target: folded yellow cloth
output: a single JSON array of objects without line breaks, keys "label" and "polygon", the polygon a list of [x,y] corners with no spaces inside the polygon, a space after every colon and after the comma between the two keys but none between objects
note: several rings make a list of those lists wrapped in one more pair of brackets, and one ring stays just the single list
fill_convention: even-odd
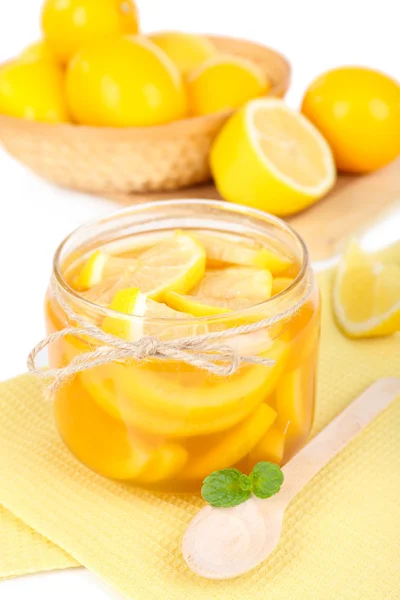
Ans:
[{"label": "folded yellow cloth", "polygon": [[75,560],[57,546],[36,532],[14,516],[11,512],[0,506],[0,579],[37,572],[79,566]]},{"label": "folded yellow cloth", "polygon": [[[0,557],[0,572],[4,576],[19,572],[23,569],[48,568],[71,565],[73,561],[48,545],[44,538],[52,541],[81,564],[99,575],[127,597],[137,600],[238,600],[243,598],[255,600],[378,600],[399,600],[400,541],[400,398],[317,476],[292,503],[287,512],[281,543],[271,557],[251,573],[233,581],[211,583],[189,572],[181,556],[181,538],[190,520],[203,504],[201,498],[150,493],[105,480],[81,466],[62,444],[54,427],[51,406],[43,400],[38,384],[32,376],[23,376],[0,385],[0,504],[43,537],[26,530],[18,539],[19,522],[9,525],[8,554],[16,555],[14,561]],[[400,375],[400,336],[382,339],[353,341],[344,337],[334,325],[330,305],[330,273],[323,273],[320,278],[323,301],[323,328],[318,397],[314,433],[318,431],[366,387],[380,377]],[[21,544],[26,542],[25,555],[18,570]],[[40,566],[34,555],[40,545],[42,554]]]}]

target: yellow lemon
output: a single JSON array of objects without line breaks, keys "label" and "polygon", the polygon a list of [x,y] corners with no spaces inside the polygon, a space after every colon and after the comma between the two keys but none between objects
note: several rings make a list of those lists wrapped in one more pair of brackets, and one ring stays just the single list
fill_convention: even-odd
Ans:
[{"label": "yellow lemon", "polygon": [[45,0],[42,10],[42,28],[45,39],[59,60],[65,63],[88,42],[98,39],[127,34],[135,34],[139,31],[137,9],[133,0]]},{"label": "yellow lemon", "polygon": [[385,165],[398,156],[400,152],[400,87],[398,83],[386,75],[368,68],[354,67],[342,67],[323,74],[314,81],[308,89],[302,102],[302,111],[315,125],[325,137],[331,146],[338,169],[349,172],[362,173],[374,170]]},{"label": "yellow lemon", "polygon": [[217,55],[205,62],[197,69],[191,72],[187,79],[187,85],[190,109],[192,114],[196,116],[235,109],[241,106],[250,99],[264,95],[270,87],[266,77],[260,68],[252,62],[235,56],[225,55]]},{"label": "yellow lemon", "polygon": [[149,35],[149,39],[159,46],[171,59],[175,63],[182,74],[185,75],[205,61],[216,54],[216,49],[213,43],[207,38],[203,36],[194,34],[173,31],[171,32],[161,32]]},{"label": "yellow lemon", "polygon": [[293,214],[312,204],[328,192],[333,185],[336,177],[335,167],[331,151],[326,141],[314,126],[302,115],[288,107],[279,99],[266,98],[252,101],[232,116],[217,137],[212,147],[210,157],[211,167],[218,190],[225,199],[257,208],[281,216]]},{"label": "yellow lemon", "polygon": [[185,117],[187,112],[187,98],[181,76],[176,66],[155,44],[140,36],[106,39],[99,43],[94,43],[82,49],[69,64],[67,71],[66,87],[68,103],[73,117],[80,123],[89,125],[122,127],[127,126],[148,126],[162,124]]},{"label": "yellow lemon", "polygon": [[372,337],[392,334],[400,330],[400,266],[393,264],[384,264],[377,261],[373,257],[362,251],[357,242],[353,241],[343,256],[337,272],[333,296],[333,304],[336,320],[345,333],[351,337]]},{"label": "yellow lemon", "polygon": [[55,55],[48,44],[43,40],[31,44],[22,51],[19,56],[19,60],[43,60],[53,62],[58,62]]},{"label": "yellow lemon", "polygon": [[63,82],[63,74],[61,68],[54,64],[40,60],[34,61],[21,61],[17,60],[6,65],[0,69],[0,113],[15,117],[24,118],[30,120],[56,123],[68,121],[68,113],[64,96]]}]

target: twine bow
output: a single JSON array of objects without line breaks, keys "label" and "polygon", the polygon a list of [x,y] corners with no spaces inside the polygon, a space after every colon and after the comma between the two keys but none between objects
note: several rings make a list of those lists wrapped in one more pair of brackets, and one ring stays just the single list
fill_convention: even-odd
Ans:
[{"label": "twine bow", "polygon": [[[78,316],[63,300],[58,290],[53,286],[53,297],[64,311],[70,321],[76,322],[78,326],[67,327],[46,337],[35,346],[28,356],[27,364],[29,371],[40,377],[52,379],[47,391],[50,396],[72,376],[82,371],[113,362],[133,360],[140,362],[148,359],[173,360],[184,363],[223,377],[235,373],[244,364],[262,365],[270,368],[275,364],[275,360],[264,357],[242,355],[224,340],[243,334],[259,331],[295,314],[305,302],[309,293],[304,296],[298,303],[282,313],[252,323],[234,327],[221,331],[202,334],[165,341],[153,336],[144,336],[134,341],[128,341],[108,333]],[[93,350],[76,355],[67,366],[53,369],[39,369],[36,364],[36,359],[42,350],[66,336],[83,337],[99,342],[100,346]]]}]

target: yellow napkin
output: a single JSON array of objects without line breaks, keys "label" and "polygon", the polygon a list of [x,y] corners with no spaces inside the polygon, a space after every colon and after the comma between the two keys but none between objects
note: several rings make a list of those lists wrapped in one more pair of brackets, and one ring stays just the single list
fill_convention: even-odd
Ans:
[{"label": "yellow napkin", "polygon": [[[78,463],[62,444],[53,425],[51,407],[43,400],[37,382],[30,376],[23,376],[0,385],[0,504],[44,537],[52,541],[86,567],[101,576],[127,597],[137,600],[238,600],[242,598],[284,600],[390,600],[399,600],[400,544],[400,398],[315,478],[288,508],[281,543],[272,556],[253,572],[236,580],[225,582],[206,581],[191,573],[182,559],[180,547],[182,536],[191,518],[203,504],[200,498],[157,494],[138,490],[100,478]],[[330,274],[323,274],[320,281],[323,297],[323,329],[318,398],[314,434],[366,387],[380,377],[400,375],[400,340],[398,336],[384,339],[352,341],[342,336],[333,323],[330,306]],[[55,568],[56,558],[48,556],[48,567]],[[20,544],[15,542],[15,555],[20,551]],[[29,548],[34,553],[34,542]]]},{"label": "yellow napkin", "polygon": [[36,532],[14,516],[11,512],[0,506],[0,579],[37,572],[79,566],[76,561],[57,546]]}]

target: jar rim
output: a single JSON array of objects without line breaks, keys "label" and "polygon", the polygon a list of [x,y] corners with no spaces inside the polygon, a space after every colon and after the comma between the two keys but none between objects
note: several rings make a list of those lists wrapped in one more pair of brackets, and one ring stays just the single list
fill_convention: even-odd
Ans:
[{"label": "jar rim", "polygon": [[[198,198],[189,198],[185,199],[177,199],[155,200],[134,205],[114,211],[100,218],[86,222],[76,228],[62,240],[55,252],[53,259],[53,276],[58,284],[65,294],[84,307],[92,311],[100,312],[105,316],[117,316],[122,313],[100,305],[83,297],[66,282],[61,270],[61,255],[67,244],[86,229],[90,229],[105,221],[121,218],[131,213],[134,215],[144,210],[151,210],[159,207],[164,209],[170,207],[205,206],[219,210],[224,210],[232,214],[236,213],[238,217],[249,216],[261,221],[265,221],[285,231],[297,242],[301,251],[301,266],[298,273],[289,286],[279,293],[260,303],[233,311],[215,315],[179,319],[179,323],[183,324],[187,321],[205,322],[220,321],[237,316],[243,316],[251,311],[260,310],[268,306],[279,303],[290,295],[304,279],[307,274],[310,264],[309,251],[302,237],[284,220],[264,211],[243,205],[224,202],[220,200],[213,200]],[[170,317],[147,317],[143,315],[128,315],[133,318],[145,321],[169,323],[177,320]]]}]

